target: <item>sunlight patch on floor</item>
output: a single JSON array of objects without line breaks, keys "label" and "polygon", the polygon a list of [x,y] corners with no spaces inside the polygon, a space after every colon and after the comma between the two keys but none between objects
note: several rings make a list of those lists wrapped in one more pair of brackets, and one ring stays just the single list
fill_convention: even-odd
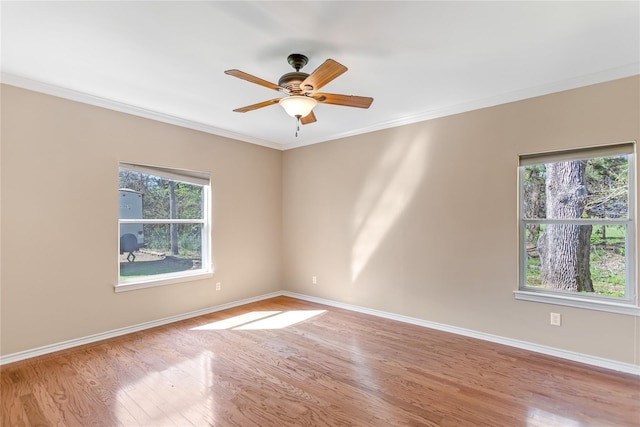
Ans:
[{"label": "sunlight patch on floor", "polygon": [[[206,395],[213,383],[214,361],[215,357],[210,351],[205,351],[194,357],[160,371],[151,371],[139,379],[120,388],[116,393],[114,413],[120,423],[126,426],[137,425],[141,426],[184,425],[210,425],[215,416],[215,410],[214,399],[208,398],[206,408],[202,409],[203,403],[193,397]],[[198,372],[199,385],[195,389],[193,379],[185,375],[186,372]]]},{"label": "sunlight patch on floor", "polygon": [[529,408],[528,410],[527,427],[581,427],[583,424],[575,420],[556,414],[537,408]]},{"label": "sunlight patch on floor", "polygon": [[243,325],[270,316],[280,313],[280,311],[255,311],[214,322],[208,324],[193,328],[190,330],[219,330],[232,329],[238,326]]},{"label": "sunlight patch on floor", "polygon": [[255,311],[192,328],[191,330],[223,330],[227,329],[238,330],[259,330],[280,329],[288,327],[312,318],[326,312],[326,310],[289,310],[287,311]]}]

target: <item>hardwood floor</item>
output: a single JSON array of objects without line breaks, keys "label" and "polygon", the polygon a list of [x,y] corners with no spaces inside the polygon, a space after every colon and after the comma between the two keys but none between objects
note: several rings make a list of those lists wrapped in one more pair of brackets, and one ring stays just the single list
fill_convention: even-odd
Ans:
[{"label": "hardwood floor", "polygon": [[525,427],[640,426],[640,377],[619,373],[478,340],[285,297],[280,297],[1,367],[1,426],[358,426],[521,426]]}]

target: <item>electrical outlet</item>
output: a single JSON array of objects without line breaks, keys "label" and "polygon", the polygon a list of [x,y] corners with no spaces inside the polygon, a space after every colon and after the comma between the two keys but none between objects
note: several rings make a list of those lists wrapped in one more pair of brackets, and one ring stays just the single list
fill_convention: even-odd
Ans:
[{"label": "electrical outlet", "polygon": [[554,326],[561,326],[561,314],[559,313],[555,313],[551,312],[550,315],[550,324]]},{"label": "electrical outlet", "polygon": [[316,276],[312,276],[312,284],[317,284],[317,278]]},{"label": "electrical outlet", "polygon": [[217,282],[215,286],[216,286],[216,291],[220,291],[221,289],[221,282]]}]

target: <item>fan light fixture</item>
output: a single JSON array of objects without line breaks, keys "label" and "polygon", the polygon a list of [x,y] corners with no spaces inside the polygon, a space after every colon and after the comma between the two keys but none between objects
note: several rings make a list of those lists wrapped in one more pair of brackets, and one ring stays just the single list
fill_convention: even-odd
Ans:
[{"label": "fan light fixture", "polygon": [[302,54],[294,53],[288,56],[287,61],[295,70],[281,76],[276,84],[236,69],[225,70],[225,74],[289,95],[282,98],[276,98],[232,110],[235,112],[244,113],[280,103],[289,116],[296,118],[296,137],[301,125],[306,125],[316,122],[316,115],[312,111],[318,102],[328,104],[368,109],[373,101],[371,97],[324,93],[317,92],[321,88],[348,70],[347,67],[329,58],[310,74],[299,71],[308,63],[308,58]]},{"label": "fan light fixture", "polygon": [[283,107],[287,114],[293,117],[300,118],[305,117],[310,114],[314,107],[316,106],[317,102],[316,100],[310,97],[306,96],[290,96],[279,99],[279,104]]}]

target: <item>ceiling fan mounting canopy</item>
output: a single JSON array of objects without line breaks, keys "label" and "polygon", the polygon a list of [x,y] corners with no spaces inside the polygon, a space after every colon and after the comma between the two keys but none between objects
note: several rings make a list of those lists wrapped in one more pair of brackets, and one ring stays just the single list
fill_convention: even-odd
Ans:
[{"label": "ceiling fan mounting canopy", "polygon": [[373,98],[367,97],[316,92],[321,88],[348,70],[347,67],[332,59],[328,59],[310,74],[299,71],[308,63],[308,57],[298,53],[288,55],[287,62],[297,71],[287,73],[281,76],[277,85],[273,83],[236,69],[226,70],[226,74],[254,83],[285,94],[285,98],[277,98],[232,110],[236,112],[245,112],[280,103],[289,115],[297,118],[303,125],[315,122],[316,118],[312,109],[317,103],[339,105],[366,109],[372,104]]},{"label": "ceiling fan mounting canopy", "polygon": [[290,65],[297,71],[298,71],[305,66],[308,62],[308,57],[302,54],[294,53],[288,56],[287,60]]}]

